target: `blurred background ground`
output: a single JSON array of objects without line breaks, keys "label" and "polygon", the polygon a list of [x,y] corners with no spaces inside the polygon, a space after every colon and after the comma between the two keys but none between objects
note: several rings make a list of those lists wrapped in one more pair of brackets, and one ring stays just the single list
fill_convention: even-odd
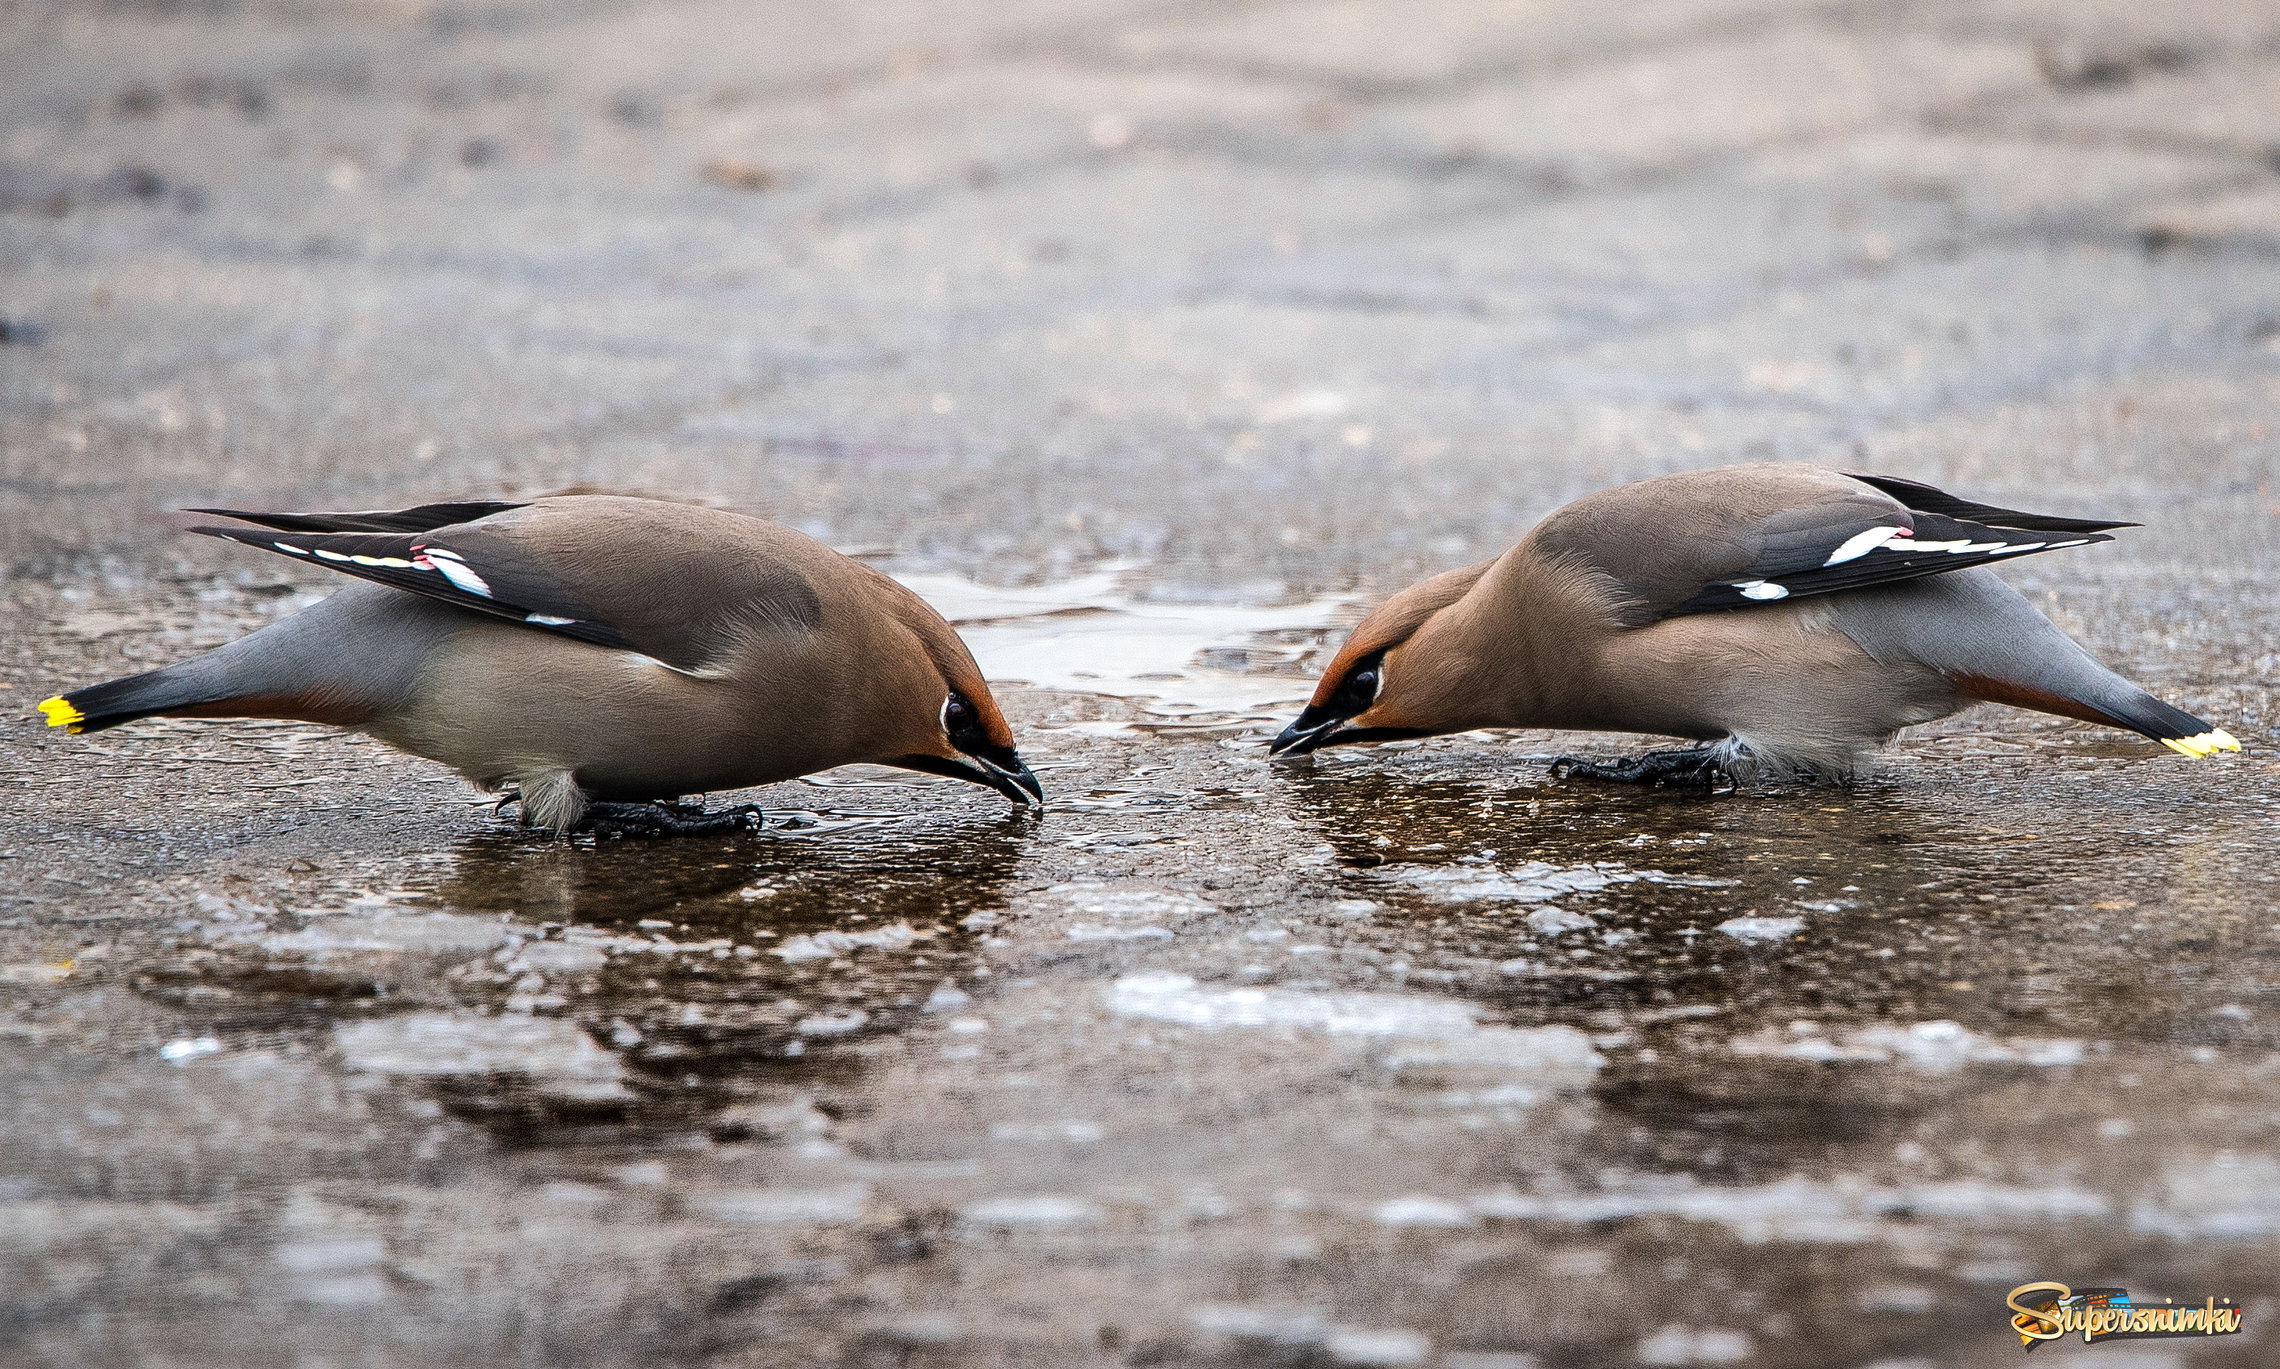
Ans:
[{"label": "blurred background ground", "polygon": [[[0,778],[0,1362],[34,1364],[1174,1363],[1960,1365],[2008,1363],[2000,1295],[2035,1277],[2261,1301],[2239,1340],[2106,1347],[2108,1367],[2268,1363],[2280,1222],[2273,1014],[2274,688],[2280,681],[2280,10],[2252,2],[1036,3],[17,3],[0,9],[0,700],[13,700]],[[1910,740],[1869,788],[1722,803],[1556,788],[1477,737],[1269,771],[1243,719],[1187,728],[1063,678],[1000,690],[1057,800],[1041,827],[1006,826],[986,794],[907,786],[764,794],[811,826],[703,850],[555,848],[505,835],[435,768],[300,728],[152,725],[77,741],[39,732],[34,699],[224,640],[326,588],[306,570],[180,535],[182,506],[371,507],[594,486],[750,508],[957,593],[1068,586],[1062,607],[1188,612],[1218,654],[1158,662],[1167,707],[1205,670],[1300,675],[1331,624],[1418,575],[1492,555],[1559,502],[1624,478],[1747,459],[1809,460],[1929,479],[1987,501],[2142,520],[2121,542],[2008,572],[2101,656],[2244,738],[2245,757],[2198,767],[2096,731],[1989,711]],[[1715,930],[1737,916],[1799,920],[1772,940]]]}]

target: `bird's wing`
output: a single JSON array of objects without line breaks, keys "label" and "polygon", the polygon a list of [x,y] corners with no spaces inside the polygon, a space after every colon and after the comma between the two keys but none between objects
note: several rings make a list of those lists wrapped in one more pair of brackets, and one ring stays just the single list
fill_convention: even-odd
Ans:
[{"label": "bird's wing", "polygon": [[[2112,539],[2097,529],[2121,525],[2020,514],[1971,503],[1915,483],[1856,478],[1807,467],[1762,466],[1689,473],[1638,483],[1584,499],[1548,519],[1534,536],[1543,551],[1607,576],[1624,602],[1623,620],[1633,626],[1682,615],[1741,608],[1903,581],[2030,554]],[[2003,525],[1924,508],[1934,504],[2005,520]],[[1898,485],[1906,500],[1883,488]]]},{"label": "bird's wing", "polygon": [[428,504],[397,511],[306,513],[253,512],[214,508],[192,508],[186,512],[224,517],[281,531],[304,532],[423,532],[476,520],[525,506],[508,502],[447,502]]},{"label": "bird's wing", "polygon": [[757,631],[810,633],[820,621],[821,600],[806,571],[783,553],[788,533],[753,518],[649,500],[588,497],[544,500],[472,522],[407,533],[324,533],[203,526],[191,530],[314,561],[331,569],[559,635],[643,654],[682,671],[703,671]]},{"label": "bird's wing", "polygon": [[1968,501],[1925,484],[1897,477],[1847,472],[1847,477],[1878,489],[1909,509],[1999,528],[2066,533],[2081,533],[2140,526],[2132,521],[2087,519],[2029,513]]}]

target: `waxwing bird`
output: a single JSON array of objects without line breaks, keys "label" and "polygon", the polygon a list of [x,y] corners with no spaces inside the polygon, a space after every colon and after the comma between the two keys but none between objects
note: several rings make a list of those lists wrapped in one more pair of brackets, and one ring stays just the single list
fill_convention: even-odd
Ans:
[{"label": "waxwing bird", "polygon": [[2151,696],[2092,659],[1988,567],[2013,557],[2112,540],[2106,530],[2135,524],[2028,514],[1967,501],[1910,480],[1764,463],[1668,475],[1593,494],[1550,514],[1502,557],[1436,576],[1398,593],[1355,627],[1303,712],[1273,743],[1273,754],[1495,727],[1631,732],[1693,738],[1710,744],[1602,764],[1560,757],[1554,773],[1627,782],[1729,784],[1737,777],[1840,780],[1902,727],[1942,718],[1975,701],[1991,701],[2137,731],[2191,758],[2240,749],[2232,735]]},{"label": "waxwing bird", "polygon": [[361,579],[312,608],[189,661],[45,700],[48,723],[85,733],[152,716],[292,718],[349,728],[452,767],[480,786],[518,798],[523,823],[560,832],[712,832],[750,824],[754,810],[709,815],[656,801],[775,782],[848,763],[872,762],[985,784],[1019,805],[1043,798],[967,648],[949,625],[911,590],[807,537],[760,519],[652,499],[562,495],[520,503],[435,504],[396,512],[291,514],[198,510],[258,526],[193,529],[325,566]]}]

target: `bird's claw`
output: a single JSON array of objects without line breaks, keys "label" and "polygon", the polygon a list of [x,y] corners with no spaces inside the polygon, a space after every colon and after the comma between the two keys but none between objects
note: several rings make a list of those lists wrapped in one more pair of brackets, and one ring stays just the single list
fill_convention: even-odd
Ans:
[{"label": "bird's claw", "polygon": [[1644,753],[1640,756],[1604,763],[1563,755],[1551,763],[1551,777],[1562,782],[1575,777],[1615,783],[1699,787],[1713,793],[1731,792],[1738,786],[1713,748],[1682,748]]},{"label": "bird's claw", "polygon": [[763,824],[763,812],[756,804],[711,813],[699,807],[659,803],[592,802],[570,831],[590,833],[598,838],[697,836],[759,830]]}]

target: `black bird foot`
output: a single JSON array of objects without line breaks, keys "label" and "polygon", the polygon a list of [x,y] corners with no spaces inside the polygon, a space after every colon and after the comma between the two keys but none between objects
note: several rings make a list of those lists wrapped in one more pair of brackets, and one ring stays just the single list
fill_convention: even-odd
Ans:
[{"label": "black bird foot", "polygon": [[591,833],[597,837],[651,837],[715,835],[759,829],[762,825],[762,810],[753,804],[719,812],[708,812],[700,807],[654,802],[596,802],[591,802],[570,831]]},{"label": "black bird foot", "polygon": [[1736,783],[1713,747],[1658,750],[1604,764],[1564,755],[1554,762],[1550,770],[1554,779],[1584,778],[1618,783],[1660,786],[1668,784],[1703,788],[1713,793],[1733,791]]}]

